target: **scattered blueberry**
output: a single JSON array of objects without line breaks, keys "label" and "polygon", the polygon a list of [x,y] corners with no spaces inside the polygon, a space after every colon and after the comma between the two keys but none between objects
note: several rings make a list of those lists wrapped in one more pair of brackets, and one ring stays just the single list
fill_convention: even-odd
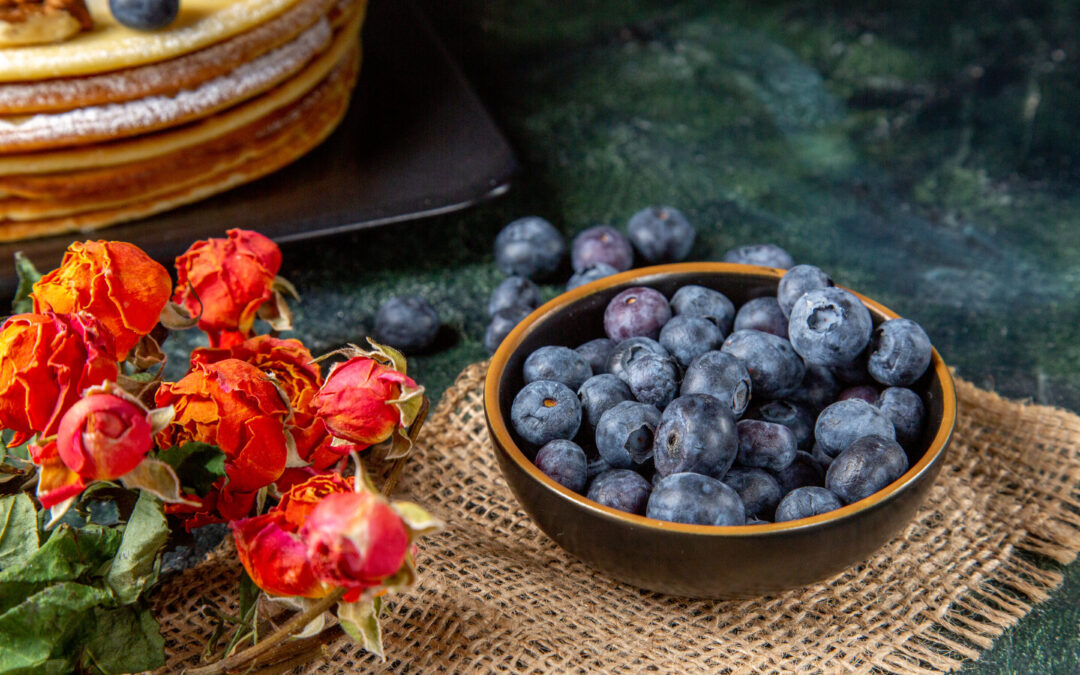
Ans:
[{"label": "scattered blueberry", "polygon": [[543,380],[549,380],[560,382],[575,391],[587,380],[592,376],[591,368],[585,358],[572,349],[562,346],[544,346],[536,350],[529,355],[524,364],[523,371],[524,378],[527,383]]},{"label": "scattered blueberry", "polygon": [[899,387],[890,387],[882,391],[877,401],[876,405],[894,425],[897,439],[903,446],[908,446],[916,442],[920,438],[925,414],[925,407],[922,400],[918,394],[910,389]]},{"label": "scattered blueberry", "polygon": [[726,406],[714,397],[704,394],[692,394],[674,399],[663,411],[661,425],[657,428],[654,446],[654,460],[656,471],[663,476],[685,472],[692,472],[709,475],[719,478],[724,476],[734,461],[739,448],[739,442],[734,420]]},{"label": "scattered blueberry", "polygon": [[757,244],[741,246],[731,249],[724,254],[722,258],[723,262],[764,266],[782,269],[789,269],[794,266],[794,261],[790,254],[779,246],[772,244]]},{"label": "scattered blueberry", "polygon": [[596,280],[618,273],[618,270],[611,266],[604,263],[598,263],[589,266],[573,274],[568,281],[564,290],[569,291]]},{"label": "scattered blueberry", "polygon": [[596,338],[580,345],[575,349],[589,364],[594,375],[609,372],[608,364],[616,343],[609,338]]},{"label": "scattered blueberry", "polygon": [[738,437],[738,464],[744,467],[761,468],[776,472],[784,469],[794,461],[798,449],[794,434],[784,425],[753,419],[749,420],[740,420],[737,425]]},{"label": "scattered blueberry", "polygon": [[626,366],[632,361],[648,354],[653,354],[666,358],[672,358],[665,348],[652,338],[642,337],[633,337],[616,343],[609,358],[607,371],[626,381]]},{"label": "scattered blueberry", "polygon": [[785,317],[789,315],[794,304],[801,296],[810,291],[834,286],[834,282],[826,273],[816,266],[803,264],[790,268],[781,279],[778,286],[777,295],[778,304]]},{"label": "scattered blueberry", "polygon": [[539,287],[532,281],[524,276],[508,276],[494,289],[490,297],[488,307],[488,315],[492,316],[502,309],[519,306],[535,310],[541,303],[541,293]]},{"label": "scattered blueberry", "polygon": [[586,487],[587,479],[587,462],[585,453],[581,447],[569,440],[557,439],[546,444],[538,451],[534,461],[535,465],[545,474],[561,485],[577,493],[582,493]]},{"label": "scattered blueberry", "polygon": [[645,513],[652,487],[649,481],[634,471],[627,469],[612,469],[598,475],[590,485],[587,495],[589,499],[605,506],[629,513],[641,515]]},{"label": "scattered blueberry", "polygon": [[376,314],[373,332],[376,340],[395,348],[407,354],[423,351],[433,344],[438,333],[441,321],[438,313],[432,305],[419,296],[398,296],[390,299],[381,306]]},{"label": "scattered blueberry", "polygon": [[527,384],[515,397],[511,409],[511,422],[516,432],[527,442],[537,446],[542,446],[555,439],[572,439],[579,429],[582,415],[581,406],[575,393],[565,385],[557,382],[542,380]]},{"label": "scattered blueberry", "polygon": [[658,481],[649,498],[646,513],[649,518],[679,523],[723,526],[744,525],[746,518],[744,506],[740,497],[734,489],[717,479],[699,474],[686,472],[671,474]]},{"label": "scattered blueberry", "polygon": [[877,387],[867,384],[855,385],[842,390],[835,400],[859,399],[875,405],[879,397],[879,391]]},{"label": "scattered blueberry", "polygon": [[519,306],[502,309],[495,313],[485,332],[484,341],[485,350],[490,354],[494,353],[505,338],[532,310],[526,307]]},{"label": "scattered blueberry", "polygon": [[869,496],[883,488],[901,477],[908,467],[907,457],[902,447],[893,439],[875,435],[861,437],[851,444],[833,460],[827,472],[825,486],[845,503],[849,504]]},{"label": "scattered blueberry", "polygon": [[815,438],[823,453],[834,458],[851,444],[863,436],[876,435],[892,439],[896,437],[892,422],[880,410],[860,399],[850,399],[831,404],[818,416],[815,426]]},{"label": "scattered blueberry", "polygon": [[109,0],[109,8],[114,18],[120,23],[128,27],[140,30],[158,30],[166,27],[174,21],[178,13],[180,0]]},{"label": "scattered blueberry", "polygon": [[800,487],[813,486],[824,486],[825,471],[809,453],[798,450],[793,461],[786,467],[771,474],[780,486],[782,493],[786,494]]},{"label": "scattered blueberry", "polygon": [[601,225],[586,229],[576,236],[571,245],[571,264],[575,272],[580,272],[593,265],[605,264],[620,272],[628,270],[633,266],[633,249],[630,242],[625,235],[611,227]]},{"label": "scattered blueberry", "polygon": [[776,510],[775,517],[775,522],[785,522],[820,515],[841,508],[843,505],[837,496],[824,487],[807,486],[795,489],[786,495],[781,501]]},{"label": "scattered blueberry", "polygon": [[742,415],[751,399],[752,385],[749,373],[742,361],[733,355],[722,351],[711,351],[703,354],[692,361],[684,374],[679,395],[698,394],[707,394],[715,397],[728,407],[736,418]]},{"label": "scattered blueberry", "polygon": [[727,296],[715,290],[696,285],[687,285],[680,288],[671,298],[670,307],[675,315],[686,316],[697,316],[705,318],[714,323],[725,336],[731,331],[736,311],[735,306]]},{"label": "scattered blueberry", "polygon": [[883,322],[874,330],[869,349],[868,370],[871,376],[879,382],[888,386],[909,386],[918,380],[927,369],[931,360],[932,350],[928,336],[919,324],[908,319],[897,318]]},{"label": "scattered blueberry", "polygon": [[659,291],[645,287],[632,287],[621,292],[610,301],[605,310],[603,320],[604,329],[609,338],[619,341],[633,337],[642,336],[657,339],[662,327],[672,316],[668,301]]},{"label": "scattered blueberry", "polygon": [[736,491],[743,503],[747,518],[747,524],[751,524],[749,520],[761,517],[772,518],[776,508],[782,497],[782,490],[776,479],[766,471],[758,468],[732,468],[721,480]]},{"label": "scattered blueberry", "polygon": [[619,403],[633,400],[633,396],[628,386],[616,376],[609,374],[595,375],[584,382],[578,390],[578,397],[581,403],[584,420],[590,429],[594,429],[605,412]]},{"label": "scattered blueberry", "polygon": [[734,330],[757,330],[788,339],[788,319],[781,309],[776,298],[771,296],[766,296],[749,300],[739,308],[734,321]]},{"label": "scattered blueberry", "polygon": [[545,219],[533,215],[512,221],[501,230],[495,240],[495,258],[497,266],[504,274],[525,276],[533,280],[540,280],[548,277],[558,269],[565,252],[565,241],[560,232]]},{"label": "scattered blueberry", "polygon": [[827,366],[841,366],[855,359],[869,343],[872,326],[871,316],[864,304],[851,292],[837,287],[811,290],[799,298],[793,306],[789,319],[789,337],[794,348],[807,362]]},{"label": "scattered blueberry", "polygon": [[628,468],[646,463],[653,455],[655,432],[661,421],[661,413],[655,406],[635,401],[625,401],[617,404],[602,414],[597,424],[595,437],[597,449],[602,457],[614,468]]},{"label": "scattered blueberry", "polygon": [[716,325],[702,317],[678,315],[671,318],[660,331],[659,343],[685,368],[697,357],[706,352],[718,349],[724,340],[724,335]]},{"label": "scattered blueberry", "polygon": [[676,209],[664,206],[654,206],[639,211],[630,218],[627,227],[627,234],[634,247],[644,260],[651,263],[677,262],[685,259],[692,248],[696,232],[684,215]]},{"label": "scattered blueberry", "polygon": [[649,353],[631,360],[627,363],[624,373],[624,379],[636,399],[641,402],[653,405],[660,409],[666,407],[678,394],[680,373],[676,362],[669,357],[663,357]]},{"label": "scattered blueberry", "polygon": [[814,426],[816,417],[813,410],[803,404],[787,399],[776,399],[753,406],[749,417],[783,425],[787,427],[793,434],[800,449],[806,449],[810,448],[814,439]]},{"label": "scattered blueberry", "polygon": [[734,331],[724,342],[721,351],[732,354],[741,360],[746,367],[752,381],[754,395],[770,398],[782,395],[796,386],[802,381],[806,366],[787,340],[771,334],[753,330]]}]

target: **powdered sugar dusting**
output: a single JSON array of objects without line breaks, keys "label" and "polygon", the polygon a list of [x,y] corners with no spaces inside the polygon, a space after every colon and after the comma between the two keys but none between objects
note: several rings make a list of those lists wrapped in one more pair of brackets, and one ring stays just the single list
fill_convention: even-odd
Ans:
[{"label": "powdered sugar dusting", "polygon": [[47,80],[35,82],[0,84],[0,111],[8,113],[68,110],[81,106],[120,102],[147,96],[171,94],[179,90],[196,86],[204,81],[227,72],[237,65],[255,57],[312,24],[329,10],[336,0],[302,0],[297,6],[261,25],[224,42],[184,56],[119,72],[86,77]]},{"label": "powdered sugar dusting", "polygon": [[88,33],[63,43],[0,49],[0,80],[13,81],[96,73],[172,58],[221,41],[244,30],[263,23],[295,4],[298,0],[234,0],[228,4],[184,26],[149,32],[124,32],[121,36],[109,29],[95,33]]},{"label": "powdered sugar dusting", "polygon": [[332,32],[328,21],[323,17],[293,41],[204,84],[196,89],[182,91],[173,96],[154,96],[121,103],[82,108],[63,113],[34,115],[18,122],[0,120],[0,151],[11,151],[123,137],[182,123],[227,107],[264,91],[295,73],[318,53],[326,49],[331,40]]}]

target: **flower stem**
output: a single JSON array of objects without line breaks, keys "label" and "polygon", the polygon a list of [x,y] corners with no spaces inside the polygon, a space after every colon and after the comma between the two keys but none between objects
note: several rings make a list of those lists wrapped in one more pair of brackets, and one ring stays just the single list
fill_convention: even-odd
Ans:
[{"label": "flower stem", "polygon": [[[389,497],[396,485],[401,475],[409,455],[396,459],[381,489],[384,496]],[[413,444],[416,442],[429,411],[430,405],[430,400],[424,395],[421,407],[409,428],[408,436]]]},{"label": "flower stem", "polygon": [[320,600],[306,611],[291,618],[279,629],[261,641],[242,651],[207,666],[192,669],[185,671],[187,675],[221,675],[229,671],[248,664],[291,636],[340,601],[347,589],[339,588],[328,596]]}]

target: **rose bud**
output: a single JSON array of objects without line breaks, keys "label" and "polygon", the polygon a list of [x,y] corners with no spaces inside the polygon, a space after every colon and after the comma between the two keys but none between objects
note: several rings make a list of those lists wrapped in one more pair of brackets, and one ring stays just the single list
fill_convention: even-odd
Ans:
[{"label": "rose bud", "polygon": [[69,246],[60,267],[45,275],[33,285],[34,312],[42,313],[48,311],[63,313],[85,312],[94,316],[113,337],[115,360],[124,360],[132,347],[155,327],[172,291],[172,284],[168,271],[136,246],[126,242],[89,241],[73,243]]},{"label": "rose bud", "polygon": [[410,423],[412,419],[405,419],[399,401],[418,388],[415,382],[405,374],[365,356],[356,356],[334,367],[313,401],[316,412],[333,436],[357,445],[361,449],[388,439],[396,429]]},{"label": "rose bud", "polygon": [[300,536],[307,541],[309,558],[316,577],[332,584],[348,588],[353,592],[376,586],[399,570],[405,561],[410,547],[409,532],[401,517],[385,499],[370,492],[363,491],[332,494],[323,499],[311,512]]},{"label": "rose bud", "polygon": [[316,577],[309,562],[306,545],[288,523],[283,512],[273,509],[266,514],[230,522],[239,559],[250,577],[260,589],[272,595],[317,598],[327,596],[334,588]]},{"label": "rose bud", "polygon": [[113,480],[130,472],[143,460],[153,444],[153,431],[145,410],[131,402],[111,394],[93,394],[82,399],[70,408],[61,420],[57,438],[58,453],[66,466],[77,473],[85,480]]}]

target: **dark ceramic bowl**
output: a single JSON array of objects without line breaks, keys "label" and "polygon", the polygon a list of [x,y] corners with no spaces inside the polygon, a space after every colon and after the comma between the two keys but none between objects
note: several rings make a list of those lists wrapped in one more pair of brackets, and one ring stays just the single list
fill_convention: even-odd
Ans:
[{"label": "dark ceramic bowl", "polygon": [[[737,527],[701,526],[665,522],[622,512],[598,504],[559,485],[538,470],[530,459],[535,450],[519,440],[508,424],[511,401],[524,384],[521,371],[525,358],[543,345],[574,346],[603,335],[602,314],[609,300],[629,286],[650,286],[670,297],[681,285],[696,284],[720,290],[738,305],[759,295],[774,294],[783,270],[724,263],[685,263],[639,269],[607,277],[557,297],[532,313],[506,338],[492,359],[485,383],[485,411],[495,454],[505,479],[522,506],[541,529],[564,549],[614,578],[642,588],[678,596],[720,598],[743,597],[772,593],[823,580],[868,557],[910,520],[940,471],[955,421],[956,399],[949,371],[935,349],[928,373],[913,387],[923,395],[928,414],[921,441],[909,450],[910,469],[897,481],[869,497],[829,513],[797,521]],[[898,315],[861,295],[876,324]]]}]

